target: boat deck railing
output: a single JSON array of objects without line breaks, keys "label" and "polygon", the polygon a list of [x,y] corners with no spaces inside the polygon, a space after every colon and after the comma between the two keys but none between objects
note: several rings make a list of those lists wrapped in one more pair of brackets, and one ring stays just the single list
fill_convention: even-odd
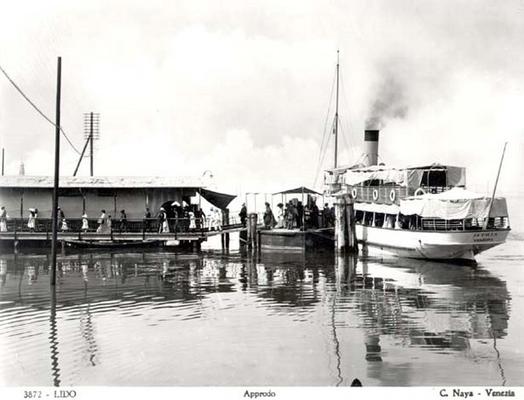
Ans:
[{"label": "boat deck railing", "polygon": [[[486,219],[475,218],[463,219],[455,219],[447,220],[435,218],[420,218],[420,222],[418,228],[424,230],[450,231],[463,230],[475,230],[482,229]],[[507,229],[509,226],[509,217],[496,217],[494,218],[489,218],[488,222],[487,229]]]}]

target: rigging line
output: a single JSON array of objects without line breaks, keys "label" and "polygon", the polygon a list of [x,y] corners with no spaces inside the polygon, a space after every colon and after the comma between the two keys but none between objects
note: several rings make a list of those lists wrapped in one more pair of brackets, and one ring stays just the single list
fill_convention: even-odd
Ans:
[{"label": "rigging line", "polygon": [[313,186],[315,186],[317,181],[319,172],[321,167],[321,159],[323,158],[323,154],[327,151],[327,146],[330,140],[331,135],[327,135],[327,125],[329,118],[333,97],[334,88],[336,79],[336,75],[334,75],[332,82],[330,95],[329,97],[328,108],[324,122],[323,137],[321,145],[319,152],[319,155],[317,163],[317,169]]},{"label": "rigging line", "polygon": [[[328,147],[331,140],[331,133],[327,137],[326,145],[322,153],[320,154],[321,156],[318,162],[317,170],[316,171],[315,178],[313,186],[316,186],[320,173],[324,164],[324,161],[326,157]],[[331,127],[330,132],[332,132],[334,124],[334,120],[331,125]]]},{"label": "rigging line", "polygon": [[[331,140],[332,134],[328,135],[328,139],[326,145],[326,147],[323,153],[320,161],[318,166],[315,178],[314,185],[315,187],[318,180],[319,175],[323,165],[324,165],[324,161],[326,157],[327,151],[328,146]],[[331,130],[330,131],[332,132],[334,128],[335,121],[333,119],[333,122],[331,126]]]},{"label": "rigging line", "polygon": [[335,81],[335,77],[334,75],[332,83],[331,88],[328,105],[328,109],[326,115],[324,123],[323,136],[321,151],[319,154],[319,161],[322,154],[322,150],[325,145],[325,141],[327,136],[329,142],[329,138],[327,135],[327,125],[331,111],[332,102],[333,100],[333,96]]},{"label": "rigging line", "polygon": [[[29,98],[21,89],[10,77],[0,64],[0,70],[8,80],[22,96],[40,115],[51,124],[56,128],[56,124],[41,111]],[[62,134],[65,138],[69,144],[78,155],[82,154],[78,150],[73,144],[70,140],[61,126],[60,125],[59,129]]]},{"label": "rigging line", "polygon": [[[349,102],[348,102],[345,90],[345,85],[344,76],[342,72],[341,74],[341,84],[342,100],[347,110],[347,120],[345,121],[347,125],[348,138],[349,144],[354,143],[356,142],[352,136],[352,132],[354,132],[354,127],[352,122],[351,109],[349,106]],[[353,150],[354,153],[354,149],[350,149]]]}]

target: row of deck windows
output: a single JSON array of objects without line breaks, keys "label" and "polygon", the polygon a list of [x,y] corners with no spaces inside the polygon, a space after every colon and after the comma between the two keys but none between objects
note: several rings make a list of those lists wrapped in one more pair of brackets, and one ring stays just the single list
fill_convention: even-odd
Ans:
[{"label": "row of deck windows", "polygon": [[[417,215],[408,216],[400,214],[392,214],[355,210],[355,222],[360,225],[385,228],[394,229],[427,230],[444,231],[463,230],[475,230],[482,229],[484,224],[484,219],[471,218],[469,219],[456,219],[448,220],[437,218],[423,218]],[[509,227],[509,221],[508,217],[497,217],[493,218],[489,218],[487,229],[503,229]]]}]

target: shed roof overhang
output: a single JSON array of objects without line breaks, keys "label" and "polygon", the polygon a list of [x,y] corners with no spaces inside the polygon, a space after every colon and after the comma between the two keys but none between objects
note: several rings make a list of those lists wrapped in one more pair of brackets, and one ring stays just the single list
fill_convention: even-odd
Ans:
[{"label": "shed roof overhang", "polygon": [[[88,188],[99,189],[103,188],[120,189],[126,188],[130,189],[163,188],[167,189],[186,188],[201,188],[205,186],[202,179],[197,177],[179,177],[137,176],[106,176],[82,177],[61,176],[59,182],[59,188],[90,189]],[[31,188],[52,189],[54,186],[54,178],[51,176],[0,176],[0,188],[21,188],[19,189]]]}]

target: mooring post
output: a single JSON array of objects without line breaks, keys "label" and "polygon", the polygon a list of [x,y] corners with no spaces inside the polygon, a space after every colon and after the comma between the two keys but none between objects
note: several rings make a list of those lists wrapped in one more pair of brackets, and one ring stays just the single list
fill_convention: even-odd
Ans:
[{"label": "mooring post", "polygon": [[192,244],[193,252],[195,252],[196,253],[200,251],[200,240],[198,239],[193,241],[192,240]]},{"label": "mooring post", "polygon": [[355,219],[354,212],[354,200],[351,194],[348,194],[346,201],[346,205],[345,209],[346,213],[347,237],[348,251],[352,254],[358,254],[358,245],[356,237]]},{"label": "mooring post", "polygon": [[[222,226],[227,228],[229,225],[229,209],[225,208],[222,212]],[[222,249],[229,249],[229,242],[230,240],[229,233],[224,233],[226,234],[221,234],[222,238]]]},{"label": "mooring post", "polygon": [[249,213],[248,217],[247,232],[248,247],[250,248],[255,247],[257,246],[256,242],[257,228],[257,214],[255,213]]},{"label": "mooring post", "polygon": [[347,233],[346,224],[346,202],[344,197],[340,197],[335,204],[335,241],[336,251],[339,252],[344,251],[347,247],[347,238],[346,231]]}]

